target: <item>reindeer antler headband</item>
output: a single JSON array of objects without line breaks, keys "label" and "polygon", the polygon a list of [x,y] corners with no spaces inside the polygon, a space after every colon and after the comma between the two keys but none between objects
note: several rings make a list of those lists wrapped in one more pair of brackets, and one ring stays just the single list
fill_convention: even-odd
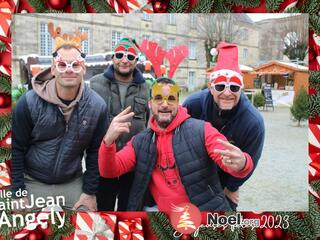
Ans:
[{"label": "reindeer antler headband", "polygon": [[[56,52],[56,51],[64,45],[69,45],[73,46],[79,50],[81,53],[81,42],[87,39],[88,38],[87,33],[82,33],[78,31],[75,32],[75,34],[69,34],[65,33],[62,35],[60,26],[55,29],[54,28],[54,24],[51,22],[49,22],[48,25],[48,31],[52,37],[54,40],[55,38],[54,53],[55,56]],[[82,52],[81,55],[84,59],[85,56]]]},{"label": "reindeer antler headband", "polygon": [[176,46],[172,48],[167,51],[165,51],[155,42],[150,41],[148,40],[144,40],[140,46],[140,50],[144,53],[150,62],[151,62],[155,72],[156,77],[160,77],[162,76],[161,71],[161,66],[165,57],[168,59],[170,67],[169,66],[168,77],[172,78],[179,65],[188,55],[188,47],[184,45]]}]

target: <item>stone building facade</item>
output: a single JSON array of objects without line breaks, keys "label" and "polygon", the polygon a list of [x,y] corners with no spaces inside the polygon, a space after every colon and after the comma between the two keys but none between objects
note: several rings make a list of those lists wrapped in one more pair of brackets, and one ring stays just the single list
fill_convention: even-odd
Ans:
[{"label": "stone building facade", "polygon": [[[89,54],[105,53],[112,51],[113,47],[122,36],[129,36],[135,38],[139,44],[144,39],[148,39],[156,42],[165,49],[169,49],[171,46],[183,44],[189,46],[189,55],[181,64],[175,74],[174,78],[182,85],[187,86],[190,91],[201,88],[206,82],[206,71],[205,51],[204,44],[205,38],[202,33],[198,30],[199,18],[207,16],[205,15],[191,14],[128,14],[121,15],[111,14],[21,14],[14,16],[12,28],[13,44],[13,85],[20,83],[19,66],[19,59],[23,56],[32,54],[41,55],[50,55],[52,51],[52,39],[48,33],[47,26],[47,22],[53,22],[55,27],[60,26],[62,29],[62,33],[73,33],[76,29],[88,33],[88,40],[83,43],[83,51]],[[243,36],[237,43],[239,47],[239,58],[240,64],[254,66],[259,60],[259,29],[249,18],[244,15],[239,15],[239,20],[238,22],[241,27]]]}]

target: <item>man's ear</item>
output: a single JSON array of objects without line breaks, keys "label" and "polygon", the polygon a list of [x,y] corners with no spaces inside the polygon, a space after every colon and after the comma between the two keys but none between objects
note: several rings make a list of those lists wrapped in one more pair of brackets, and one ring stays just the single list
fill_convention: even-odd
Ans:
[{"label": "man's ear", "polygon": [[153,100],[149,100],[148,103],[149,110],[150,108],[151,110],[151,101]]},{"label": "man's ear", "polygon": [[210,91],[211,87],[211,81],[209,80],[207,84],[207,85]]}]

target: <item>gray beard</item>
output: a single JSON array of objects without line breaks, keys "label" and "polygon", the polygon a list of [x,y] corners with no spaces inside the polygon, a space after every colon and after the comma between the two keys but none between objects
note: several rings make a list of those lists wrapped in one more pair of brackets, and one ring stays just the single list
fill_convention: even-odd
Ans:
[{"label": "gray beard", "polygon": [[159,127],[163,129],[167,128],[170,123],[172,122],[173,118],[168,122],[160,122],[158,116],[156,115],[154,115],[155,120]]}]

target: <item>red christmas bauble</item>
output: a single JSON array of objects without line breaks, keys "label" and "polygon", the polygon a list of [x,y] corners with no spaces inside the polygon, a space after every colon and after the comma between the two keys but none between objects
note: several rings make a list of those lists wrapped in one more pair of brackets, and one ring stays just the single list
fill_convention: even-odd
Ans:
[{"label": "red christmas bauble", "polygon": [[155,13],[166,13],[168,10],[169,2],[171,1],[165,0],[156,0],[152,1],[152,3],[153,8],[154,12]]},{"label": "red christmas bauble", "polygon": [[191,9],[197,5],[199,1],[200,0],[189,0],[189,5]]},{"label": "red christmas bauble", "polygon": [[270,240],[274,239],[275,235],[275,234],[273,229],[265,229],[263,232],[263,236],[265,240]]},{"label": "red christmas bauble", "polygon": [[12,142],[12,133],[10,130],[6,135],[0,142],[0,147],[10,147]]},{"label": "red christmas bauble", "polygon": [[68,3],[68,0],[48,0],[48,4],[49,4],[51,8],[58,10],[60,10],[65,9]]},{"label": "red christmas bauble", "polygon": [[190,240],[191,238],[192,237],[188,234],[183,234],[180,238],[179,240]]},{"label": "red christmas bauble", "polygon": [[274,235],[276,239],[282,239],[283,233],[281,228],[277,228],[275,229],[274,230]]},{"label": "red christmas bauble", "polygon": [[44,239],[42,234],[38,232],[33,232],[29,234],[27,240],[40,240]]},{"label": "red christmas bauble", "polygon": [[0,112],[1,110],[2,109],[7,108],[11,106],[11,99],[10,95],[9,95],[5,93],[0,93]]}]

